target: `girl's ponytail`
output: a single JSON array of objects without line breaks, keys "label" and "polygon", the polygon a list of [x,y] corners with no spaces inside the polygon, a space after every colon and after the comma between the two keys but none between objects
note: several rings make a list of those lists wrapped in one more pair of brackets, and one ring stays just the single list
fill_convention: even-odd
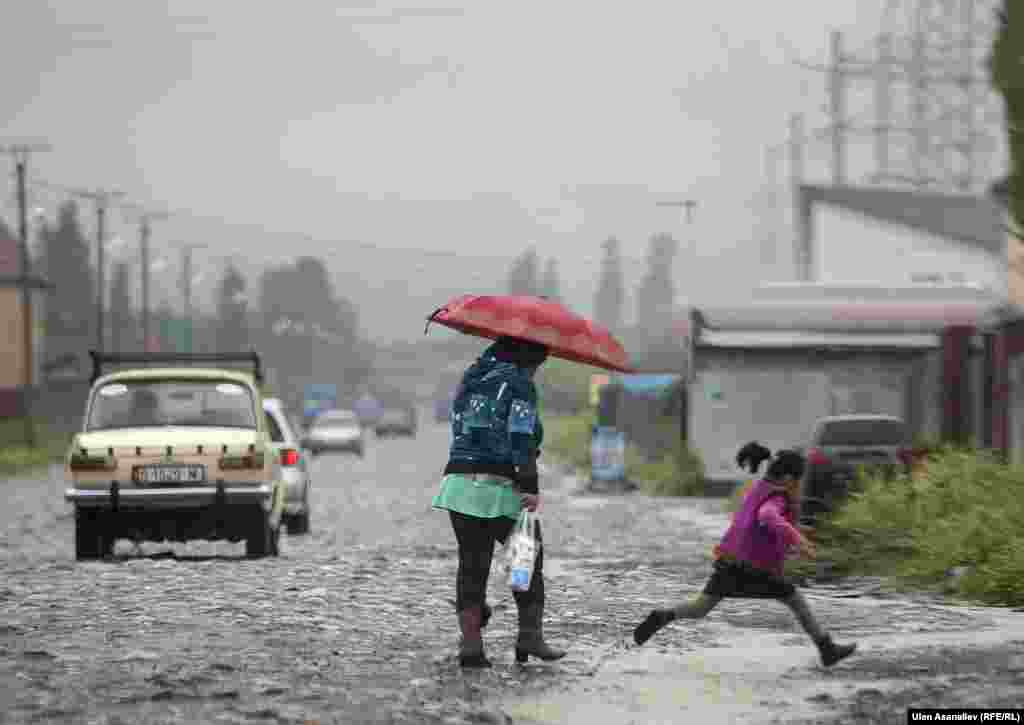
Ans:
[{"label": "girl's ponytail", "polygon": [[743,446],[739,451],[736,457],[736,463],[741,468],[749,470],[751,474],[756,474],[763,462],[771,458],[771,451],[757,442],[753,441]]}]

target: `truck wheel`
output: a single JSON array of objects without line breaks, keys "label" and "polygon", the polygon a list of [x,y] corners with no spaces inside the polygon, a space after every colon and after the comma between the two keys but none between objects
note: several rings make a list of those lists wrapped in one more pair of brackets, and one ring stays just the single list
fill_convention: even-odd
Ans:
[{"label": "truck wheel", "polygon": [[262,558],[268,556],[278,556],[278,540],[279,530],[271,527],[268,515],[261,510],[258,515],[253,516],[250,533],[246,540],[246,555],[251,558]]},{"label": "truck wheel", "polygon": [[114,539],[106,533],[102,518],[95,512],[78,509],[75,514],[76,527],[75,532],[75,547],[76,561],[101,559],[112,552]]}]

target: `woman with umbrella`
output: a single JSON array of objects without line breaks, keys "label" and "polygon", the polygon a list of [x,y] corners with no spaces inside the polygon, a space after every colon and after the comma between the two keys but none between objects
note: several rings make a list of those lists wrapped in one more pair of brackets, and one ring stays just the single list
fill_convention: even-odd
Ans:
[{"label": "woman with umbrella", "polygon": [[[465,371],[454,399],[450,416],[453,438],[439,493],[433,499],[433,507],[448,511],[458,546],[459,561],[456,588],[456,604],[462,636],[459,651],[459,666],[472,669],[492,666],[483,649],[482,631],[492,613],[485,600],[495,542],[505,542],[523,509],[536,512],[540,501],[536,462],[543,438],[543,428],[538,418],[535,373],[550,354],[581,361],[596,360],[594,350],[611,350],[625,361],[621,348],[604,333],[556,304],[532,297],[464,297],[436,311],[429,319],[461,331],[497,340]],[[538,552],[528,591],[513,593],[518,612],[519,629],[515,649],[516,661],[522,663],[531,656],[547,661],[558,660],[566,654],[544,642],[542,624],[545,601],[542,540],[539,525],[536,530]]]}]

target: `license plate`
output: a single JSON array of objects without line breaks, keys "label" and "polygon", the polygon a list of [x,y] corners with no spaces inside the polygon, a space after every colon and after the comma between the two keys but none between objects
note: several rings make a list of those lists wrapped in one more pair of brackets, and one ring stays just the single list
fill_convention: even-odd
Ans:
[{"label": "license plate", "polygon": [[181,464],[179,465],[154,465],[138,467],[135,471],[135,480],[139,483],[160,485],[165,484],[179,484],[202,483],[206,481],[206,467],[198,464]]}]

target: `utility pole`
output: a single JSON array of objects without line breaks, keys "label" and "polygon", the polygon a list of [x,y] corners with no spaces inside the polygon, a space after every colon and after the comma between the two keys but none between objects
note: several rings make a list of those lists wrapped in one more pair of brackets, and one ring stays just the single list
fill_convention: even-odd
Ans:
[{"label": "utility pole", "polygon": [[801,190],[804,177],[804,118],[802,114],[796,113],[791,115],[789,124],[790,130],[789,146],[790,158],[790,183],[793,200],[794,220],[794,230],[796,235],[795,256],[797,279],[801,281],[808,281],[809,272],[808,268],[807,251],[805,246],[808,230],[804,229],[803,208]]},{"label": "utility pole", "polygon": [[71,188],[52,184],[45,184],[45,186],[63,191],[73,196],[91,201],[96,205],[97,221],[97,291],[96,302],[97,324],[97,350],[101,352],[105,351],[105,263],[105,233],[106,213],[108,208],[113,201],[124,196],[123,192],[103,189],[87,190]]},{"label": "utility pole", "polygon": [[192,253],[195,249],[199,249],[207,246],[203,244],[188,244],[183,246],[183,263],[182,278],[183,306],[184,318],[187,324],[188,336],[186,347],[188,348],[187,352],[192,352],[193,334],[192,289]]},{"label": "utility pole", "polygon": [[139,221],[140,263],[141,267],[140,274],[141,289],[140,310],[140,320],[144,352],[150,352],[151,323],[150,282],[151,278],[150,259],[150,243],[152,228],[152,222],[169,219],[170,213],[150,211],[139,209]]},{"label": "utility pole", "polygon": [[876,124],[874,130],[876,169],[875,182],[883,181],[890,176],[889,148],[892,123],[891,119],[892,109],[891,93],[892,83],[892,35],[883,32],[877,39],[878,60],[877,65],[875,96]]},{"label": "utility pole", "polygon": [[912,154],[914,184],[921,189],[927,184],[925,164],[929,151],[929,130],[926,124],[926,97],[927,85],[925,52],[926,48],[924,28],[924,7],[919,5],[915,17],[913,40],[913,56],[911,64],[911,111],[912,115],[911,130],[913,141]]},{"label": "utility pole", "polygon": [[846,75],[844,66],[843,43],[842,31],[832,31],[831,36],[831,53],[832,57],[829,88],[830,94],[830,107],[831,123],[833,184],[839,186],[845,183],[845,131],[846,127],[845,110]]},{"label": "utility pole", "polygon": [[34,384],[33,374],[35,363],[33,356],[33,316],[31,290],[29,282],[31,275],[31,256],[29,248],[27,212],[27,167],[29,158],[32,153],[50,151],[50,145],[37,143],[35,144],[15,144],[3,146],[2,150],[10,154],[15,160],[19,214],[20,259],[20,272],[19,279],[22,295],[22,309],[23,383],[24,387],[23,406],[24,431],[27,445],[34,448],[37,444],[31,404],[32,388]]},{"label": "utility pole", "polygon": [[975,85],[974,51],[975,35],[975,0],[963,0],[963,22],[964,26],[963,43],[963,64],[961,86],[963,94],[961,112],[964,138],[962,144],[962,150],[964,166],[959,184],[961,191],[967,192],[972,188],[976,174],[975,167],[975,148],[976,136],[975,121],[976,95],[974,91]]}]

